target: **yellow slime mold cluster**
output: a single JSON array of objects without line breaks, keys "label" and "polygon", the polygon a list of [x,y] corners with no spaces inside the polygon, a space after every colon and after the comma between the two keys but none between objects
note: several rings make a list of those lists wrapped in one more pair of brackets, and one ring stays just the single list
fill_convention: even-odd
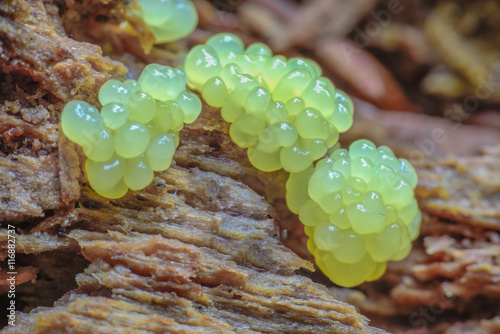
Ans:
[{"label": "yellow slime mold cluster", "polygon": [[300,173],[292,173],[287,182],[287,202],[290,209],[299,215],[309,239],[307,245],[321,270],[335,283],[350,288],[365,281],[377,280],[385,271],[387,260],[397,261],[406,257],[410,252],[412,243],[419,235],[421,216],[413,191],[417,182],[416,172],[406,159],[397,159],[388,147],[382,146],[378,148],[368,140],[359,140],[351,144],[349,150],[343,149],[335,150],[330,157],[320,160],[315,167],[311,167]]},{"label": "yellow slime mold cluster", "polygon": [[205,45],[196,45],[187,55],[184,66],[190,86],[201,92],[204,99],[210,106],[221,107],[221,113],[224,120],[231,122],[230,135],[233,141],[242,148],[248,148],[247,154],[252,164],[257,168],[264,171],[273,171],[282,168],[290,172],[300,172],[311,166],[314,161],[324,156],[329,148],[336,144],[340,133],[347,131],[352,125],[353,106],[351,100],[344,92],[337,90],[329,79],[321,76],[322,72],[318,65],[310,60],[298,58],[287,59],[282,56],[274,56],[269,48],[261,43],[253,43],[245,49],[243,43],[237,36],[230,34],[219,34],[210,38]]},{"label": "yellow slime mold cluster", "polygon": [[190,0],[137,0],[140,7],[139,15],[143,20],[148,28],[153,34],[157,43],[162,43],[171,42],[187,36],[194,30],[198,22],[198,18],[196,10],[193,4]]},{"label": "yellow slime mold cluster", "polygon": [[154,171],[163,171],[169,167],[179,141],[178,133],[183,127],[183,123],[193,123],[201,112],[201,103],[198,96],[186,90],[186,78],[184,72],[167,66],[152,64],[145,68],[138,81],[130,80],[123,82],[111,79],[101,87],[99,93],[99,100],[103,106],[101,112],[87,103],[75,100],[65,105],[61,117],[61,124],[64,134],[72,141],[82,146],[87,158],[85,167],[90,185],[100,195],[110,198],[118,198],[124,196],[128,189],[139,190],[151,183],[154,175]]}]

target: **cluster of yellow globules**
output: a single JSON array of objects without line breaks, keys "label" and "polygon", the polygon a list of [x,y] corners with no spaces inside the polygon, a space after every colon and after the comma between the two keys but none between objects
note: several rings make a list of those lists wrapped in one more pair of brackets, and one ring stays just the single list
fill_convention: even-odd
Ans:
[{"label": "cluster of yellow globules", "polygon": [[287,203],[291,210],[299,215],[300,220],[305,226],[305,231],[309,238],[307,246],[322,271],[335,283],[347,287],[354,286],[366,281],[378,279],[385,271],[387,260],[397,261],[406,257],[411,249],[412,243],[419,235],[421,216],[414,194],[417,178],[416,172],[406,159],[397,159],[389,148],[384,146],[378,148],[368,140],[359,140],[351,144],[349,150],[343,149],[336,150],[328,157],[318,161],[316,165],[300,173],[292,173],[287,183]]},{"label": "cluster of yellow globules", "polygon": [[[387,261],[404,259],[411,250],[411,243],[418,237],[421,221],[421,214],[413,193],[417,180],[416,170],[404,159],[397,159],[388,147],[378,147],[366,140],[357,141],[347,149],[328,150],[337,143],[340,133],[347,131],[353,123],[353,105],[351,99],[324,77],[318,65],[309,59],[276,57],[265,44],[255,43],[245,48],[241,40],[232,34],[219,34],[210,38],[205,44],[194,47],[187,55],[184,66],[186,72],[155,64],[147,66],[138,81],[130,80],[123,82],[111,80],[101,87],[98,98],[103,106],[101,112],[83,101],[72,101],[65,106],[61,119],[63,130],[67,137],[81,145],[88,158],[85,165],[90,185],[97,193],[109,198],[121,197],[130,189],[142,189],[152,181],[154,172],[168,168],[179,141],[178,134],[184,123],[192,123],[202,110],[198,96],[186,90],[186,84],[199,91],[209,105],[221,108],[222,118],[231,123],[230,136],[237,145],[246,149],[250,162],[262,171],[274,171],[282,168],[291,173],[287,185],[286,199],[291,211],[299,215],[309,239],[307,245],[321,270],[336,284],[349,287],[379,278],[385,271]],[[176,34],[165,33],[169,21],[155,12],[162,6],[185,6],[185,0],[151,2],[141,1],[143,18],[159,41],[169,41]],[[192,24],[188,20],[179,31]]]},{"label": "cluster of yellow globules", "polygon": [[85,168],[90,185],[99,194],[108,198],[118,198],[124,196],[129,188],[133,190],[142,189],[153,181],[154,171],[163,171],[169,167],[179,141],[178,133],[183,127],[184,123],[193,123],[201,111],[201,102],[196,94],[186,91],[186,78],[183,71],[169,67],[151,63],[145,68],[138,81],[130,80],[123,82],[116,80],[109,80],[99,90],[99,101],[103,105],[101,112],[84,101],[72,100],[64,107],[61,117],[62,130],[69,139],[82,146],[87,158]]},{"label": "cluster of yellow globules", "polygon": [[383,146],[378,148],[371,142],[364,140],[353,143],[349,150],[337,149],[314,165],[315,161],[324,157],[330,147],[336,144],[340,133],[347,131],[352,126],[353,106],[349,97],[321,75],[321,69],[311,60],[297,58],[287,59],[281,56],[274,56],[268,47],[258,42],[245,48],[241,40],[232,34],[219,34],[210,38],[205,45],[198,45],[188,53],[185,63],[188,85],[199,91],[210,106],[221,107],[222,118],[231,123],[230,136],[234,142],[247,150],[248,159],[257,168],[264,171],[273,171],[282,168],[291,173],[287,186],[287,203],[291,210],[299,215],[309,239],[308,246],[321,270],[334,282],[343,286],[352,286],[379,278],[385,271],[387,261],[405,258],[411,249],[411,243],[418,236],[421,222],[421,214],[413,193],[418,178],[412,166],[404,159],[397,159],[389,148]]},{"label": "cluster of yellow globules", "polygon": [[349,129],[352,124],[353,105],[350,99],[344,92],[337,90],[329,79],[321,76],[321,70],[317,64],[307,59],[295,58],[287,59],[282,56],[274,56],[269,48],[261,43],[254,43],[245,49],[241,40],[232,34],[219,34],[210,38],[205,44],[194,47],[187,55],[184,66],[188,79],[188,85],[201,92],[203,98],[210,106],[220,107],[223,119],[231,123],[230,136],[239,147],[248,148],[247,154],[250,161],[256,168],[265,171],[274,171],[282,168],[290,172],[299,172],[311,166],[314,161],[324,156],[329,148],[336,144],[340,133]]}]

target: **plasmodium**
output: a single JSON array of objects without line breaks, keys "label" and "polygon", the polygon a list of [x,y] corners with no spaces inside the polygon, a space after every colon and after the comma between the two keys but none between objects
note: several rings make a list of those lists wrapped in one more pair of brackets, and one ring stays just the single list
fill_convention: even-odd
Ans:
[{"label": "plasmodium", "polygon": [[290,172],[299,172],[305,170],[316,160],[324,156],[329,148],[337,143],[339,134],[348,130],[352,124],[353,106],[351,100],[344,92],[337,90],[329,79],[321,76],[322,72],[318,65],[311,60],[299,58],[286,59],[282,56],[274,56],[266,45],[259,43],[252,44],[245,49],[241,40],[233,34],[218,34],[210,38],[205,44],[194,47],[187,55],[184,66],[188,79],[188,85],[202,93],[202,97],[209,105],[220,108],[223,119],[232,123],[230,127],[230,136],[237,145],[248,149],[247,154],[251,163],[257,168],[264,171],[273,171],[282,168]]},{"label": "plasmodium", "polygon": [[109,80],[99,89],[99,100],[103,106],[101,112],[84,101],[71,101],[64,107],[61,117],[62,130],[68,138],[82,147],[87,157],[85,167],[90,185],[100,195],[110,198],[118,198],[124,196],[128,189],[139,190],[151,183],[155,171],[163,171],[169,167],[179,141],[178,133],[183,127],[184,123],[193,123],[201,112],[201,102],[196,94],[186,91],[186,78],[184,72],[167,66],[152,64],[145,68],[138,81],[130,80],[123,82],[116,80]]},{"label": "plasmodium", "polygon": [[299,216],[309,238],[307,246],[322,271],[335,283],[350,288],[365,281],[377,280],[385,271],[387,261],[397,261],[406,257],[411,250],[412,242],[418,237],[421,223],[421,215],[413,192],[417,182],[417,174],[406,159],[397,159],[388,147],[377,147],[368,140],[360,140],[351,144],[349,150],[343,149],[335,150],[330,156],[319,161],[315,167],[311,167],[299,173],[292,173],[287,183],[287,202],[290,209]]},{"label": "plasmodium", "polygon": [[197,27],[198,19],[196,9],[191,0],[137,0],[140,9],[137,13],[143,20],[147,27],[153,34],[157,43],[161,43],[172,42],[187,36]]}]

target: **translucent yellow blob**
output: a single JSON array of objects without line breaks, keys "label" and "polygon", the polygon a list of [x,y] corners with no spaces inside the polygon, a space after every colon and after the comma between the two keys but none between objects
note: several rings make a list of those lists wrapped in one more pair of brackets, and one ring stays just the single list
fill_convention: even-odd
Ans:
[{"label": "translucent yellow blob", "polygon": [[203,86],[202,91],[202,96],[205,101],[210,105],[216,107],[222,107],[223,102],[226,98],[228,93],[226,85],[220,77],[213,77],[207,81]]},{"label": "translucent yellow blob", "polygon": [[[182,71],[157,64],[150,64],[145,68],[138,81],[130,80],[123,82],[112,80],[105,83],[99,91],[99,99],[103,106],[100,114],[97,109],[82,101],[71,101],[64,107],[61,117],[61,127],[67,137],[81,146],[88,159],[85,165],[90,186],[100,195],[110,198],[119,198],[126,194],[128,189],[137,190],[143,189],[152,181],[155,171],[163,171],[169,167],[179,142],[178,132],[183,128],[184,123],[193,123],[201,112],[201,101],[197,95],[186,90],[186,76]],[[261,122],[265,124],[264,115]]]},{"label": "translucent yellow blob", "polygon": [[127,107],[129,114],[128,119],[133,120],[139,122],[143,124],[147,123],[151,121],[155,115],[155,101],[152,97],[145,93],[141,91],[137,91],[131,95]]},{"label": "translucent yellow blob", "polygon": [[[259,166],[263,165],[263,157],[268,156],[274,162],[263,168],[267,170],[280,166],[288,171],[298,172],[307,168],[316,160],[324,156],[329,148],[333,147],[338,141],[339,133],[344,132],[352,126],[353,104],[346,94],[337,90],[329,79],[321,76],[321,69],[314,61],[301,58],[292,58],[288,60],[282,56],[273,56],[272,51],[262,43],[251,44],[245,51],[242,41],[236,36],[231,34],[218,34],[209,38],[205,45],[198,45],[188,53],[184,65],[190,85],[202,93],[202,96],[209,105],[221,108],[221,114],[224,120],[232,123],[248,114],[265,114],[266,127],[257,141],[250,134],[251,130],[242,129],[241,126],[231,126],[230,135],[235,143],[244,148],[252,147],[251,161],[259,161]],[[276,123],[287,124],[297,132],[298,138],[291,142],[291,132],[282,136],[276,134]],[[268,155],[277,150],[280,162],[276,161],[277,154]],[[266,130],[273,126],[273,130]]]},{"label": "translucent yellow blob", "polygon": [[104,123],[98,110],[87,103],[83,101],[70,101],[64,108],[61,117],[61,126],[63,131],[68,138],[79,145],[86,147],[90,150],[95,142],[99,141],[99,138],[104,127]]},{"label": "translucent yellow blob", "polygon": [[145,125],[135,121],[129,121],[115,131],[115,147],[116,153],[120,156],[124,158],[133,158],[143,154],[150,140],[150,135],[148,130]]},{"label": "translucent yellow blob", "polygon": [[95,141],[91,142],[91,146],[83,145],[82,146],[83,149],[88,158],[97,161],[105,161],[111,158],[115,150],[114,139],[112,131],[108,129],[104,128],[99,134]]},{"label": "translucent yellow blob", "polygon": [[190,0],[137,0],[141,10],[136,13],[141,17],[148,28],[153,34],[157,43],[171,42],[187,36],[194,30],[197,24],[198,20],[196,9]]},{"label": "translucent yellow blob", "polygon": [[343,149],[334,150],[331,155],[317,162],[315,167],[310,167],[305,172],[291,173],[287,185],[287,202],[292,212],[299,212],[299,217],[306,227],[309,238],[308,247],[315,257],[318,265],[334,283],[348,287],[379,278],[384,273],[387,261],[397,261],[407,256],[411,249],[412,242],[418,237],[422,217],[413,193],[417,178],[416,173],[406,160],[396,158],[387,147],[378,148],[372,143],[366,140],[360,140],[351,144],[349,150]]},{"label": "translucent yellow blob", "polygon": [[146,158],[144,154],[140,155],[140,156],[133,158],[127,160],[125,173],[124,176],[124,181],[128,188],[132,190],[138,190],[142,189],[151,183],[155,174],[149,165]]},{"label": "translucent yellow blob", "polygon": [[191,92],[184,92],[178,96],[175,101],[176,101],[182,110],[184,115],[184,123],[189,124],[193,123],[198,117],[201,112],[201,102],[198,96]]},{"label": "translucent yellow blob", "polygon": [[276,171],[282,167],[278,150],[272,152],[268,152],[262,151],[255,147],[256,146],[252,146],[248,149],[247,154],[249,160],[254,166],[260,170],[267,172]]},{"label": "translucent yellow blob", "polygon": [[188,79],[187,82],[199,92],[208,79],[221,74],[222,67],[215,51],[211,46],[199,45],[193,48],[187,55],[185,60],[184,69]]},{"label": "translucent yellow blob", "polygon": [[104,105],[101,111],[101,115],[105,126],[112,130],[116,129],[123,125],[128,120],[129,114],[127,107],[119,103],[109,103]]},{"label": "translucent yellow blob", "polygon": [[122,180],[125,172],[126,164],[126,160],[116,155],[115,155],[110,159],[103,162],[98,162],[88,159],[85,164],[85,168],[90,185],[100,195],[110,198],[118,198],[123,196],[128,191]]},{"label": "translucent yellow blob", "polygon": [[109,103],[120,103],[126,106],[131,96],[131,92],[126,84],[112,78],[102,85],[99,91],[98,96],[99,100],[102,105],[105,105]]},{"label": "translucent yellow blob", "polygon": [[162,171],[166,169],[170,166],[175,150],[176,145],[173,138],[167,134],[159,134],[152,138],[147,148],[146,153],[147,160],[149,165],[153,171]]}]

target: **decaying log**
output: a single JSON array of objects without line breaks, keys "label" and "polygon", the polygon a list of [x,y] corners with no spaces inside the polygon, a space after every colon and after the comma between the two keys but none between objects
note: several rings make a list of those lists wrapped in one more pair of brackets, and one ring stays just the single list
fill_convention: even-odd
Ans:
[{"label": "decaying log", "polygon": [[[139,192],[131,192],[120,200],[108,200],[96,195],[86,184],[81,150],[59,133],[58,122],[62,107],[69,99],[82,99],[97,106],[96,92],[104,81],[112,77],[124,77],[124,66],[103,56],[99,47],[67,37],[61,24],[58,11],[64,10],[67,16],[76,15],[66,5],[40,1],[15,1],[13,8],[4,3],[0,8],[0,40],[2,44],[3,107],[0,111],[2,152],[0,157],[1,221],[16,226],[17,285],[18,309],[16,327],[6,327],[1,333],[50,333],[59,332],[100,333],[117,332],[144,333],[148,332],[197,333],[303,333],[320,332],[381,333],[385,331],[369,326],[368,319],[358,313],[352,305],[338,301],[330,290],[306,277],[315,267],[280,243],[275,210],[261,197],[237,179],[249,170],[241,151],[231,144],[227,135],[227,126],[203,116],[185,132],[174,164],[169,170],[157,174],[152,185]],[[6,259],[8,232],[2,227],[0,238],[2,259]],[[4,291],[9,287],[3,278],[0,285]],[[0,278],[7,274],[3,263]],[[214,137],[224,132],[223,141]],[[232,149],[225,151],[220,148],[231,145]],[[80,20],[75,20],[76,25],[86,25]],[[38,286],[44,293],[35,293]]]},{"label": "decaying log", "polygon": [[[82,43],[67,37],[59,19],[57,7],[51,3],[20,1],[5,1],[0,4],[0,26],[2,91],[0,105],[0,137],[2,143],[0,153],[0,220],[19,220],[31,217],[43,217],[43,211],[60,208],[74,198],[74,187],[59,180],[57,141],[58,137],[57,125],[60,112],[66,101],[73,99],[80,99],[93,103],[97,101],[97,89],[107,80],[114,76],[121,77],[127,70],[122,64],[102,56],[102,51],[98,46],[88,43]],[[70,195],[61,197],[61,187],[63,192]]]},{"label": "decaying log", "polygon": [[[151,45],[151,34],[141,35],[141,25],[128,16],[129,24],[119,27],[114,24],[128,15],[121,1],[92,0],[88,2],[23,0],[0,3],[0,260],[0,292],[6,292],[7,223],[16,226],[17,306],[16,327],[6,327],[0,333],[152,333],[170,332],[175,333],[384,333],[376,326],[396,332],[435,333],[498,332],[498,313],[486,313],[499,306],[500,196],[500,135],[497,130],[461,124],[471,116],[456,108],[440,119],[412,113],[384,111],[357,99],[354,127],[340,137],[343,146],[364,137],[380,145],[389,145],[399,156],[411,159],[420,177],[416,193],[423,213],[422,232],[407,260],[389,264],[386,274],[379,281],[363,284],[357,289],[338,289],[314,268],[305,245],[307,238],[297,217],[289,211],[284,200],[286,172],[262,173],[251,167],[244,151],[233,144],[218,110],[204,105],[200,118],[181,132],[181,143],[170,169],[156,174],[152,185],[114,201],[97,196],[87,185],[81,150],[60,133],[58,126],[62,106],[70,99],[82,99],[98,107],[97,90],[109,78],[123,78],[127,69],[123,64],[102,55],[100,47],[88,41],[109,42],[116,51],[126,50],[142,60],[165,62],[177,60],[170,49],[154,49],[147,57],[143,51]],[[223,16],[211,8],[200,15],[201,28],[178,48],[206,39],[211,33],[232,27],[242,33],[246,43],[255,39],[246,29],[270,39],[278,31],[288,31],[288,39],[276,41],[291,46],[290,38],[298,37],[332,72],[341,73],[329,55],[335,44],[315,45],[322,41],[336,42],[326,30],[310,31],[289,28],[284,22],[301,23],[300,13],[314,12],[327,2],[286,8],[286,0],[274,5],[265,0],[257,0],[240,5],[238,14]],[[426,24],[453,35],[449,22],[436,21],[440,6]],[[353,8],[358,19],[375,5],[374,1],[359,1],[363,8]],[[133,78],[144,64],[124,56]],[[402,92],[400,100],[386,102],[384,106],[403,109],[408,105]],[[395,88],[395,80],[390,76],[371,81]],[[330,24],[340,26],[341,36],[349,30],[349,24],[341,20]],[[443,44],[436,51],[444,58],[452,56]],[[441,43],[428,30],[427,35],[434,45]],[[196,2],[197,9],[210,8],[202,0]],[[322,12],[321,19],[327,21],[333,10]],[[374,60],[366,74],[382,65]],[[374,95],[383,100],[390,90]],[[355,90],[368,82],[353,83]],[[473,71],[464,73],[472,81]],[[467,321],[458,323],[465,314]]]},{"label": "decaying log", "polygon": [[[78,249],[91,265],[77,276],[78,289],[70,292],[53,308],[32,310],[30,323],[4,332],[23,333],[27,330],[44,333],[57,331],[106,332],[112,329],[163,330],[174,332],[279,332],[300,333],[340,331],[345,332],[381,332],[368,326],[364,317],[358,314],[352,306],[337,301],[331,291],[307,278],[292,273],[299,268],[312,269],[311,265],[280,244],[276,237],[276,226],[270,217],[274,211],[261,197],[239,182],[228,177],[198,170],[173,167],[157,176],[153,184],[144,191],[129,194],[121,200],[107,201],[85,187],[78,201],[79,207],[58,213],[44,220],[21,239],[39,243],[38,249],[25,242],[20,242],[17,249],[21,254],[56,249]],[[55,234],[62,227],[67,235],[63,237],[46,237]]]}]

